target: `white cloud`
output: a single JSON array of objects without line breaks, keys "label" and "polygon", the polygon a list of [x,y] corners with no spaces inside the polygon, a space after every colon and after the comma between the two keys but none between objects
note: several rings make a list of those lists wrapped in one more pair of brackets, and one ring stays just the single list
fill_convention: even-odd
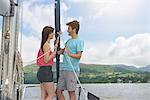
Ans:
[{"label": "white cloud", "polygon": [[[37,33],[31,33],[38,36],[39,38],[39,33],[41,33],[42,28],[46,25],[52,25],[54,27],[55,18],[54,17],[54,4],[42,4],[42,3],[37,5],[35,4],[34,6],[33,2],[34,4],[36,0],[31,0],[33,1],[28,1],[24,2],[24,9],[23,7],[24,13],[23,21],[24,23],[24,27],[29,27],[35,31]],[[65,24],[68,18],[65,13],[69,10],[69,7],[63,2],[61,2],[61,27],[62,31],[65,31],[66,30],[66,26]]]},{"label": "white cloud", "polygon": [[[142,66],[150,64],[150,44],[149,46],[150,40],[150,33],[144,33],[142,34],[137,34],[131,37],[127,38],[123,37],[119,37],[112,43],[104,43],[86,42],[85,40],[85,47],[81,61],[81,62],[85,63],[100,64],[122,64],[131,65]],[[23,47],[22,58],[23,56],[24,65],[34,63],[36,62],[30,62],[36,59],[37,53],[40,46],[40,42],[41,40],[36,37],[32,36],[29,37],[23,36],[23,44],[22,42]],[[51,42],[51,46],[53,46],[53,39]],[[62,61],[62,58],[61,59]]]},{"label": "white cloud", "polygon": [[127,39],[125,39],[125,38],[121,40],[120,38],[118,42],[118,40],[117,38],[115,42],[108,51],[108,53],[107,57],[111,57],[110,58],[109,60],[113,59],[115,61],[111,61],[113,62],[120,61],[120,63],[124,63],[137,65],[140,66],[150,64],[149,61],[150,63],[150,44],[149,46],[150,40],[150,33],[146,33],[142,34],[137,34]]},{"label": "white cloud", "polygon": [[85,13],[88,13],[90,19],[95,20],[96,20],[102,17],[109,17],[111,19],[119,19],[120,17],[123,18],[128,17],[138,11],[137,9],[140,9],[140,6],[142,6],[144,2],[142,1],[144,0],[70,0],[71,3],[77,3],[78,5],[82,5],[83,9],[84,9],[88,12]]},{"label": "white cloud", "polygon": [[71,17],[67,15],[67,12],[70,8],[63,2],[61,2],[61,29],[63,32],[67,30],[67,28],[66,23],[73,20],[77,20],[81,22],[83,18],[82,17],[82,16],[75,17]]},{"label": "white cloud", "polygon": [[37,33],[33,33],[31,34],[38,35],[40,33],[41,33],[42,28],[47,25],[49,25],[53,27],[54,27],[54,6],[53,4],[49,5],[43,4],[42,3],[37,5],[36,3],[35,5],[33,4],[34,0],[30,1],[28,1],[24,2],[24,4],[23,11],[24,13],[23,16],[24,14],[23,19],[24,27],[29,27],[35,31]]},{"label": "white cloud", "polygon": [[137,34],[129,38],[122,37],[118,37],[115,41],[115,42],[109,44],[91,43],[93,44],[87,43],[86,47],[85,45],[85,50],[84,55],[82,61],[85,62],[89,63],[106,64],[124,64],[131,65],[142,66],[150,64],[150,44],[149,46],[150,40],[150,33],[144,33],[142,34]]},{"label": "white cloud", "polygon": [[[31,64],[36,62],[37,54],[40,47],[41,39],[38,38],[34,36],[33,35],[29,37],[24,35],[23,34],[23,38],[22,41],[23,39],[22,44],[23,48],[22,51],[22,56],[24,64],[25,65]],[[50,45],[53,51],[54,46],[53,44],[54,42],[54,40],[53,38],[50,42]]]},{"label": "white cloud", "polygon": [[[34,63],[30,61],[32,61],[36,59],[38,49],[39,49],[40,42],[41,40],[37,37],[41,37],[41,33],[40,35],[42,28],[46,25],[52,25],[54,28],[54,4],[48,5],[50,4],[43,4],[43,3],[36,5],[38,4],[34,4],[35,2],[39,2],[41,1],[31,0],[26,0],[24,3],[24,9],[23,7],[24,12],[23,23],[24,27],[28,29],[30,27],[32,29],[31,31],[31,35],[28,36],[24,35],[23,36],[23,42],[22,40],[23,47],[22,53],[23,51],[23,60],[25,65],[27,64]],[[69,9],[67,5],[63,2],[61,2],[61,27],[62,31],[66,31],[66,24],[65,24],[68,20],[69,19],[82,19],[81,17],[79,18],[72,18],[65,15],[67,14],[65,14],[68,10]],[[52,43],[51,46],[53,46],[53,41],[50,43]],[[36,33],[32,33],[34,30],[35,32]],[[24,34],[27,34],[25,31]]]},{"label": "white cloud", "polygon": [[90,63],[94,64],[95,63],[96,64],[97,62],[97,64],[101,62],[101,61],[106,55],[106,51],[109,47],[111,44],[104,43],[90,42],[86,42],[85,40],[85,43],[83,55],[81,61],[82,62],[86,63]]},{"label": "white cloud", "polygon": [[31,62],[36,59],[38,50],[40,47],[40,40],[33,36],[28,37],[24,36],[23,37],[22,46],[23,44],[22,56],[24,64],[24,65],[29,64],[35,63],[36,62]]},{"label": "white cloud", "polygon": [[2,29],[0,27],[0,53],[1,51],[1,45],[2,33]]},{"label": "white cloud", "polygon": [[[87,43],[85,40],[85,49],[83,55],[82,62],[89,63],[112,64],[118,64],[118,63],[134,65],[140,66],[144,65],[149,64],[150,60],[150,58],[148,58],[150,54],[150,48],[148,44],[149,42],[150,44],[150,35],[149,33],[145,33],[143,34],[137,34],[129,38],[125,38],[124,36],[116,38],[116,40],[112,43],[97,43],[89,41]],[[33,4],[36,0],[29,0],[25,2],[24,7],[24,26],[26,27],[30,27],[37,33],[33,33],[34,36],[26,37],[28,36],[23,36],[23,58],[24,62],[29,62],[35,59],[36,59],[37,51],[39,48],[40,43],[40,39],[36,38],[35,35],[39,37],[40,37],[39,32],[40,34],[43,27],[43,26],[48,25],[53,25],[54,27],[54,6],[53,4],[49,5],[40,3],[42,4],[35,5]],[[100,17],[107,16],[115,17],[116,16],[124,16],[132,12],[136,9],[134,8],[135,9],[130,8],[134,6],[140,4],[134,0],[126,0],[128,1],[120,0],[112,0],[114,1],[108,0],[109,1],[103,0],[70,0],[70,2],[79,3],[84,3],[83,7],[89,7],[88,9],[93,12],[92,13],[90,18],[95,20],[96,19]],[[65,23],[67,22],[75,19],[80,20],[81,23],[84,19],[84,17],[83,16],[75,17],[71,17],[66,14],[66,12],[70,9],[63,1],[61,4],[61,25],[62,31],[66,31],[66,27]],[[90,5],[90,8],[89,6],[86,5]]]},{"label": "white cloud", "polygon": [[[112,1],[110,0],[105,1],[107,0],[69,0],[70,2],[77,3],[82,3],[89,2],[90,3],[95,2],[100,3],[98,2],[103,2]],[[115,1],[117,0],[113,0]]]},{"label": "white cloud", "polygon": [[61,15],[61,19],[60,17],[61,21],[61,30],[62,32],[66,31],[67,28],[65,24],[66,23],[65,19],[66,21],[66,16],[65,11],[66,13],[69,9],[65,3],[63,1],[61,4],[61,13],[60,11]]}]

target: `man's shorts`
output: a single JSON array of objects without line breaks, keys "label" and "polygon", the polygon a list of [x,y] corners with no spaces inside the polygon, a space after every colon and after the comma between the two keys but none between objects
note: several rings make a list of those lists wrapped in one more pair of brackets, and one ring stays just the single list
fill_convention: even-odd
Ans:
[{"label": "man's shorts", "polygon": [[[57,89],[62,90],[75,91],[76,89],[77,79],[73,71],[69,71],[65,70],[67,71],[61,70],[60,72],[59,81],[58,79]],[[79,72],[75,72],[77,73],[77,76],[79,76]]]}]

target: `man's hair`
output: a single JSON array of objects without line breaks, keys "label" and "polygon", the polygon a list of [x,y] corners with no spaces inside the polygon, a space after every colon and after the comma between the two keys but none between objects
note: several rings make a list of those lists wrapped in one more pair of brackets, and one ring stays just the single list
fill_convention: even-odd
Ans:
[{"label": "man's hair", "polygon": [[80,27],[80,26],[79,22],[76,20],[66,23],[66,25],[71,26],[72,29],[76,29],[76,31],[77,35]]}]

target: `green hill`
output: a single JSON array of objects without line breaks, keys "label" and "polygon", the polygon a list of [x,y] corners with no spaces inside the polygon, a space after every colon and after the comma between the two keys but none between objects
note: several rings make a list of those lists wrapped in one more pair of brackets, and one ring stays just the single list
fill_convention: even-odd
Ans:
[{"label": "green hill", "polygon": [[[127,83],[131,82],[136,83],[145,83],[150,82],[150,72],[146,72],[142,71],[137,68],[133,66],[119,65],[105,65],[87,64],[82,64],[81,62],[80,66],[81,68],[80,79],[82,83],[115,83],[120,82]],[[36,77],[36,74],[38,70],[38,66],[37,66],[34,64],[30,65],[28,65],[24,67],[25,78],[25,82],[26,84],[39,83],[39,82]],[[54,64],[53,68],[54,76],[54,80],[56,83],[56,69]]]}]

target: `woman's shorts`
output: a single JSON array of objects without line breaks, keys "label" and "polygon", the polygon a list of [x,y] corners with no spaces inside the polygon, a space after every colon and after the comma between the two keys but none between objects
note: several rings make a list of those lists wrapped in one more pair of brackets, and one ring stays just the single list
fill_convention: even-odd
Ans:
[{"label": "woman's shorts", "polygon": [[37,79],[41,82],[39,83],[48,82],[53,82],[53,77],[52,66],[40,66],[40,67],[37,73]]}]

